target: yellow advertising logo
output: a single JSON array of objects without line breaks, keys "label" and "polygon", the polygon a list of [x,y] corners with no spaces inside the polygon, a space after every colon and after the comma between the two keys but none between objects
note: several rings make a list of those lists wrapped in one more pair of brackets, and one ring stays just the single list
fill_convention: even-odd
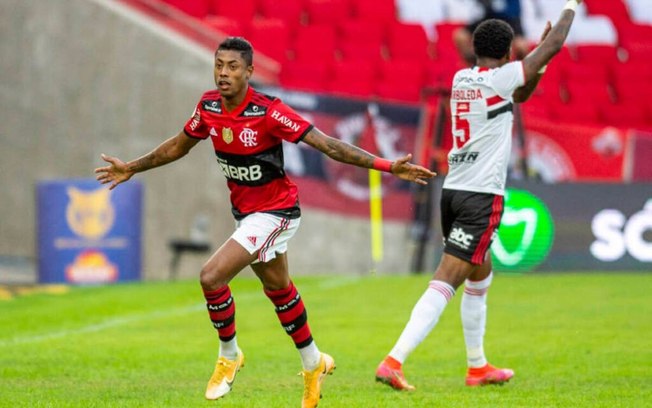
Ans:
[{"label": "yellow advertising logo", "polygon": [[67,191],[69,198],[68,205],[66,211],[66,218],[69,228],[76,234],[84,238],[93,240],[101,238],[106,235],[113,225],[115,217],[115,211],[111,204],[110,199],[111,191],[103,187],[93,191],[86,191],[80,190],[74,187],[69,187]]},{"label": "yellow advertising logo", "polygon": [[65,272],[67,281],[75,283],[102,283],[113,282],[118,279],[118,270],[116,265],[112,264],[106,256],[102,252],[93,250],[82,251],[74,260],[73,263],[67,266]]}]

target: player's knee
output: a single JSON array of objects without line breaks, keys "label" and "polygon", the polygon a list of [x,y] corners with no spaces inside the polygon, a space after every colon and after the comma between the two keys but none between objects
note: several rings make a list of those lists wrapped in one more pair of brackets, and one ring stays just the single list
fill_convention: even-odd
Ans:
[{"label": "player's knee", "polygon": [[200,274],[200,284],[204,290],[216,290],[228,284],[226,280],[221,277],[222,274],[220,274],[218,269],[207,264],[202,267]]}]

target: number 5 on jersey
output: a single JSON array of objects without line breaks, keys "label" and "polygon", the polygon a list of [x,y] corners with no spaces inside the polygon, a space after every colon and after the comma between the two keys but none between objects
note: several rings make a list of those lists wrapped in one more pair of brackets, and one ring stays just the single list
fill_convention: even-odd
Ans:
[{"label": "number 5 on jersey", "polygon": [[458,149],[462,148],[470,138],[470,126],[469,121],[461,117],[462,114],[466,114],[470,112],[470,102],[457,102],[455,110],[454,121],[453,137],[455,146]]}]

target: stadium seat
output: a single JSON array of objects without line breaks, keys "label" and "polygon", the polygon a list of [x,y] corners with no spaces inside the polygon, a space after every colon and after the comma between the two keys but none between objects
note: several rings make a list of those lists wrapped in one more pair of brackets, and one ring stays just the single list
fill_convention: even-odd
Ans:
[{"label": "stadium seat", "polygon": [[617,47],[606,45],[593,45],[589,44],[581,45],[581,44],[575,47],[575,51],[578,62],[583,63],[611,64],[618,61]]},{"label": "stadium seat", "polygon": [[296,31],[294,36],[294,40],[291,46],[294,60],[309,61],[313,63],[317,63],[322,60],[330,61],[334,58],[336,50],[336,33],[333,26],[324,24],[316,24],[305,26],[299,26]]},{"label": "stadium seat", "polygon": [[354,96],[364,97],[368,97],[372,96],[375,90],[376,78],[375,66],[368,62],[364,61],[340,61],[333,64],[332,75],[328,85],[328,90],[335,93]]},{"label": "stadium seat", "polygon": [[427,86],[433,87],[438,89],[442,89],[446,91],[450,91],[455,73],[461,69],[466,68],[462,61],[449,59],[450,60],[441,60],[431,61],[425,64],[426,78],[425,78]]},{"label": "stadium seat", "polygon": [[558,104],[550,105],[550,119],[556,121],[570,122],[586,124],[596,124],[601,122],[601,117],[597,106],[591,103],[579,103],[575,104]]},{"label": "stadium seat", "polygon": [[454,60],[456,61],[461,58],[453,40],[453,33],[459,28],[464,27],[465,24],[459,23],[441,23],[435,25],[435,31],[437,35],[437,39],[434,46],[436,55],[439,60]]},{"label": "stadium seat", "polygon": [[359,60],[368,61],[374,64],[378,63],[387,57],[385,49],[382,45],[373,43],[365,42],[357,40],[348,40],[350,41],[343,42],[338,45],[339,50],[343,60]]},{"label": "stadium seat", "polygon": [[291,30],[294,30],[299,24],[304,23],[306,18],[303,1],[291,0],[259,0],[259,5],[258,9],[261,15],[267,18],[274,18],[283,19]]},{"label": "stadium seat", "polygon": [[232,36],[240,36],[247,37],[247,29],[243,26],[241,22],[232,19],[227,17],[213,15],[209,15],[203,20],[207,25],[227,35]]},{"label": "stadium seat", "polygon": [[648,62],[637,62],[635,61],[622,64],[617,64],[613,66],[612,77],[614,85],[618,88],[623,84],[632,83],[652,83],[652,71]]},{"label": "stadium seat", "polygon": [[613,104],[615,101],[611,94],[606,82],[590,82],[586,83],[580,82],[569,82],[564,87],[568,95],[568,99],[572,104],[583,103],[590,103],[602,105],[606,105]]},{"label": "stadium seat", "polygon": [[349,41],[355,41],[381,45],[385,40],[385,25],[372,21],[366,20],[353,19],[342,21],[338,26],[338,43]]},{"label": "stadium seat", "polygon": [[190,16],[202,19],[208,15],[210,9],[209,0],[165,0],[164,2],[176,8]]},{"label": "stadium seat", "polygon": [[325,60],[320,60],[320,63],[317,64],[312,61],[293,61],[283,64],[280,75],[280,81],[281,85],[287,88],[309,91],[325,91],[330,74],[331,63]]},{"label": "stadium seat", "polygon": [[607,83],[609,80],[609,67],[601,64],[566,63],[560,67],[562,71],[562,81],[566,83],[579,82],[592,82]]},{"label": "stadium seat", "polygon": [[626,4],[621,0],[585,0],[585,4],[589,15],[604,15],[609,17],[613,21],[616,26],[618,26],[622,23],[626,23],[630,21],[630,16]]},{"label": "stadium seat", "polygon": [[213,0],[209,0],[209,13],[212,14],[230,18],[245,24],[251,21],[257,13],[257,6],[255,0],[241,0],[235,1]]},{"label": "stadium seat", "polygon": [[383,24],[388,24],[397,21],[397,14],[395,2],[394,0],[356,0],[352,2],[353,14],[354,17],[360,20],[368,20]]},{"label": "stadium seat", "polygon": [[[328,24],[335,25],[339,22],[351,18],[351,13],[350,0],[305,0],[305,7],[308,24]],[[315,37],[313,40],[318,41]]]},{"label": "stadium seat", "polygon": [[287,51],[289,47],[289,41],[290,35],[289,30],[283,20],[277,19],[270,19],[258,18],[251,22],[249,33],[249,38],[255,50],[264,54],[271,58],[282,62],[287,59]]},{"label": "stadium seat", "polygon": [[376,92],[379,97],[384,98],[408,102],[418,102],[420,98],[422,89],[425,87],[425,68],[423,64],[416,63],[405,60],[394,60],[381,63],[378,70],[378,84],[376,88]]},{"label": "stadium seat", "polygon": [[421,92],[423,88],[414,84],[403,84],[387,83],[382,81],[377,83],[375,93],[378,98],[390,101],[412,103],[414,104],[419,103],[421,96]]},{"label": "stadium seat", "polygon": [[416,61],[423,63],[431,59],[433,52],[432,48],[425,31],[422,25],[418,24],[412,24],[395,22],[388,27],[388,40],[387,42],[389,53],[392,59],[402,59]]},{"label": "stadium seat", "polygon": [[639,104],[631,103],[625,103],[625,104],[606,106],[602,106],[601,109],[602,116],[606,124],[614,126],[629,127],[643,127],[650,124],[649,118],[645,107]]}]

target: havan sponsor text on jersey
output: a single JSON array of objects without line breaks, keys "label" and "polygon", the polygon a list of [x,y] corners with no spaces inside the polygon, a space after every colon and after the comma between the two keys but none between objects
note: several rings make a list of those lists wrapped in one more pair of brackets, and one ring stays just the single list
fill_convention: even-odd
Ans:
[{"label": "havan sponsor text on jersey", "polygon": [[231,194],[232,212],[238,220],[254,212],[265,212],[280,213],[289,217],[299,217],[297,188],[288,178],[283,168],[284,162],[282,144],[283,140],[297,144],[314,126],[277,98],[260,93],[249,87],[244,101],[230,112],[225,109],[221,96],[217,90],[208,91],[201,98],[193,115],[186,124],[184,131],[189,137],[201,139],[211,138],[219,166],[227,181]]},{"label": "havan sponsor text on jersey", "polygon": [[454,77],[450,100],[453,129],[453,147],[448,155],[449,171],[444,183],[444,188],[503,195],[511,146],[513,119],[513,102],[512,95],[517,88],[524,85],[525,77],[521,62],[512,62],[497,68],[474,67],[458,71]]}]

